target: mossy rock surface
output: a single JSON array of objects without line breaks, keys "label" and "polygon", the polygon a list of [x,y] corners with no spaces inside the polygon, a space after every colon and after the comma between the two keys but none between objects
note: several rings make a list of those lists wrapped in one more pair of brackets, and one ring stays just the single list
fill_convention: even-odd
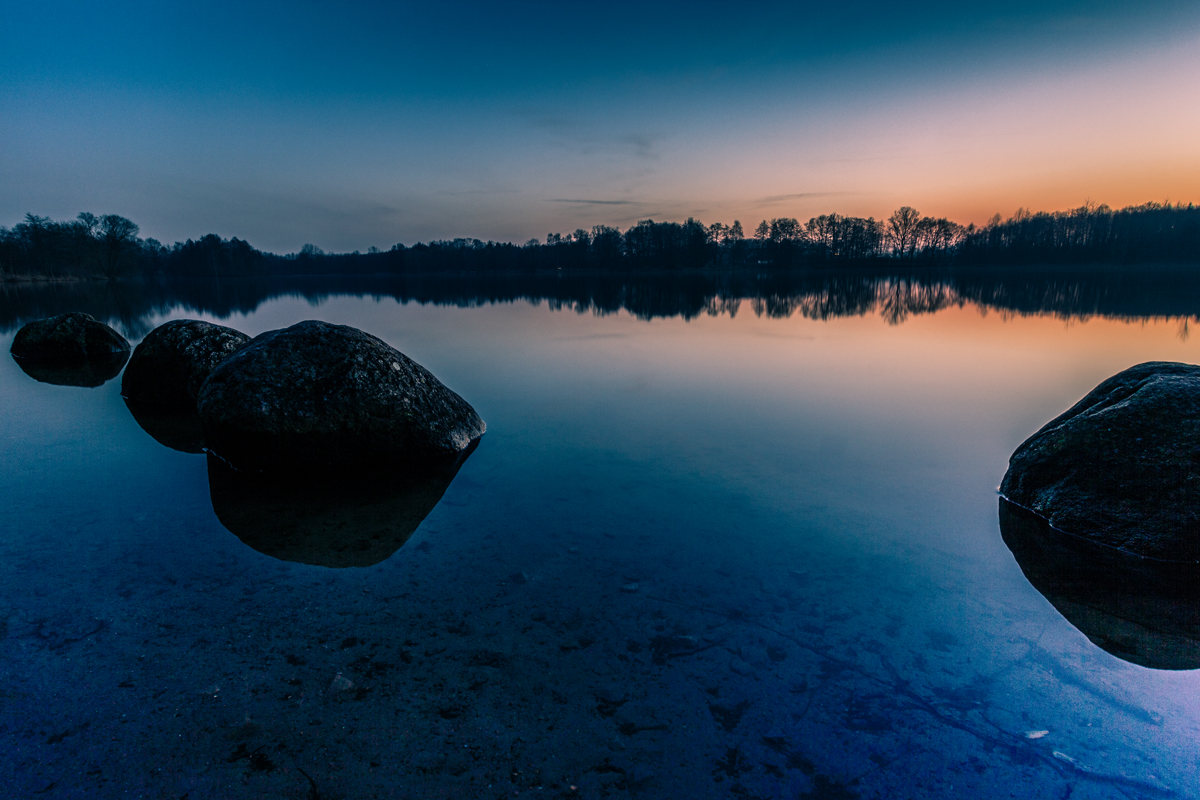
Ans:
[{"label": "mossy rock surface", "polygon": [[423,367],[379,339],[355,328],[308,320],[284,329],[261,334],[216,367],[202,385],[196,400],[207,448],[236,468],[266,472],[308,472],[335,469],[423,469],[426,464],[452,465],[486,429],[476,410]]}]

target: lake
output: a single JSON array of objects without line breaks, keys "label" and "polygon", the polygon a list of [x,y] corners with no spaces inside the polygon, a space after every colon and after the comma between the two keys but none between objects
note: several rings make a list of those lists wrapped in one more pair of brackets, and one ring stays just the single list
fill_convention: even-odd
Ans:
[{"label": "lake", "polygon": [[[120,399],[120,378],[91,389],[38,382],[1,358],[0,593],[0,785],[9,797],[582,798],[1197,797],[1200,780],[1200,677],[1187,650],[1165,670],[1121,621],[1081,631],[1027,577],[1001,533],[997,489],[1014,448],[1109,375],[1145,360],[1199,362],[1200,283],[1186,274],[1025,272],[905,277],[869,275],[459,276],[120,286],[81,284],[0,287],[0,328],[5,351],[22,323],[65,310],[88,310],[136,341],[170,318],[207,318],[253,335],[310,318],[354,326],[380,337],[426,367],[476,408],[489,430],[411,536],[368,566],[341,567],[311,546],[303,557],[265,545],[237,523],[203,455],[166,448],[144,431]],[[355,500],[323,500],[320,510],[348,531],[367,522]]]}]

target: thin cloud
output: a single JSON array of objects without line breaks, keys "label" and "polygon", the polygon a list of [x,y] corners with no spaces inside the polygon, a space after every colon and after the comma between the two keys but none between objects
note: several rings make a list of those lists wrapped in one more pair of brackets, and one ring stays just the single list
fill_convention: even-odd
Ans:
[{"label": "thin cloud", "polygon": [[576,130],[584,126],[581,121],[570,116],[545,114],[529,111],[518,111],[517,116],[521,117],[529,126],[538,129],[555,131]]},{"label": "thin cloud", "polygon": [[853,192],[847,192],[837,191],[835,192],[808,192],[769,196],[761,198],[755,203],[759,206],[800,199],[839,196],[854,194]]},{"label": "thin cloud", "polygon": [[873,156],[820,159],[815,163],[827,164],[844,163],[863,163],[885,161],[892,161],[901,160],[905,156],[895,155],[877,155]]},{"label": "thin cloud", "polygon": [[510,194],[517,193],[521,190],[514,188],[488,188],[484,189],[460,190],[448,191],[444,194],[452,196],[456,195],[473,195],[496,194]]},{"label": "thin cloud", "polygon": [[599,132],[596,124],[588,122],[584,117],[531,108],[517,108],[511,112],[527,126],[556,138],[562,143],[586,155],[615,150],[628,152],[636,159],[655,161],[662,156],[657,148],[663,137],[651,132],[632,131],[621,133],[611,131]]},{"label": "thin cloud", "polygon": [[657,141],[657,137],[650,135],[634,133],[630,133],[620,137],[620,140],[633,148],[634,153],[637,157],[649,159],[658,159],[659,155],[655,148]]},{"label": "thin cloud", "polygon": [[642,205],[639,201],[623,200],[608,200],[586,199],[552,199],[548,202],[577,204],[600,205]]}]

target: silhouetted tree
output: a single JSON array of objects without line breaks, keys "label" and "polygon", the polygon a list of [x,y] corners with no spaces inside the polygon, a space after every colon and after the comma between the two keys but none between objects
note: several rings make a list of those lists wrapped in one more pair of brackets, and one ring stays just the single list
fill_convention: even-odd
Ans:
[{"label": "silhouetted tree", "polygon": [[133,256],[137,249],[137,235],[140,227],[126,218],[113,214],[108,214],[100,217],[98,227],[98,236],[100,244],[105,275],[110,279],[115,278],[128,271],[133,266]]},{"label": "silhouetted tree", "polygon": [[930,262],[944,261],[956,250],[966,232],[964,227],[945,218],[922,217],[917,223],[911,250]]},{"label": "silhouetted tree", "polygon": [[597,225],[592,228],[592,249],[599,266],[608,269],[615,269],[620,267],[624,256],[622,235],[619,229],[609,226]]},{"label": "silhouetted tree", "polygon": [[916,247],[918,232],[921,216],[916,210],[908,206],[903,206],[892,214],[886,222],[886,234],[897,256],[902,259],[912,257]]}]

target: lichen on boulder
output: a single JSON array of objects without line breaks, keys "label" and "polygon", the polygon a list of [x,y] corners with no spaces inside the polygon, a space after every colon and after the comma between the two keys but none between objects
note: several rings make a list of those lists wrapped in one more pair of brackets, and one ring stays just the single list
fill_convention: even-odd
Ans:
[{"label": "lichen on boulder", "polygon": [[424,463],[453,464],[484,431],[486,426],[471,406],[421,366],[376,337],[351,327],[309,320],[288,328],[261,334],[216,367],[200,387],[197,405],[207,449],[239,470],[303,473],[350,469],[420,469]]}]

